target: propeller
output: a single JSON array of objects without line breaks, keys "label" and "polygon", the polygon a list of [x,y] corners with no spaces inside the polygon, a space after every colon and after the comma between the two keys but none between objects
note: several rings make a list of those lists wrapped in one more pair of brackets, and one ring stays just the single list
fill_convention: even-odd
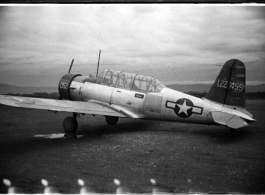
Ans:
[{"label": "propeller", "polygon": [[97,69],[96,78],[98,76],[98,72],[100,59],[101,49],[99,52],[98,64]]},{"label": "propeller", "polygon": [[71,70],[74,60],[73,58],[68,72],[68,74],[69,74]]}]

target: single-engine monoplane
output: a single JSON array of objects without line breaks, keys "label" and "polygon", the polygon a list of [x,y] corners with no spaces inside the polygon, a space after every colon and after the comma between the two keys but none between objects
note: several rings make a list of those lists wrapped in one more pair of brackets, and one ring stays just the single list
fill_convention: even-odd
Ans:
[{"label": "single-engine monoplane", "polygon": [[254,121],[252,114],[247,111],[245,107],[246,72],[245,65],[239,60],[235,59],[231,59],[224,64],[218,76],[206,97],[200,98],[196,97],[168,88],[157,79],[153,77],[113,70],[107,69],[98,76],[83,76],[80,74],[70,74],[73,61],[67,74],[62,77],[59,83],[58,88],[60,96],[58,100],[48,99],[0,95],[0,103],[11,106],[46,110],[60,112],[58,111],[73,113],[73,115],[64,119],[63,126],[66,133],[75,133],[78,127],[77,117],[81,114],[104,115],[108,125],[115,125],[119,118],[148,119],[155,120],[202,124],[213,125],[223,125],[233,129],[237,129],[247,125]]}]

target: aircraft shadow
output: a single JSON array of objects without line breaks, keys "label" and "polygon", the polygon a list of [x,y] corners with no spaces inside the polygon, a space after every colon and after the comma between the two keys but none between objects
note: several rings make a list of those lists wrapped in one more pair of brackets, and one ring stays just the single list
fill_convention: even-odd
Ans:
[{"label": "aircraft shadow", "polygon": [[239,143],[245,140],[250,138],[250,137],[254,136],[254,133],[252,128],[248,126],[240,129],[234,132],[231,132],[229,128],[225,127],[217,127],[213,126],[211,127],[206,129],[200,128],[196,130],[192,131],[189,132],[193,134],[193,135],[201,137],[205,137],[211,142],[217,144],[222,144]]},{"label": "aircraft shadow", "polygon": [[116,134],[145,131],[154,132],[169,132],[177,134],[186,135],[193,137],[205,137],[213,142],[217,144],[226,144],[240,142],[246,139],[248,139],[254,135],[253,128],[249,126],[240,129],[233,133],[226,127],[216,126],[205,127],[204,125],[192,125],[192,127],[188,124],[183,125],[179,125],[177,122],[177,127],[174,127],[174,123],[162,122],[165,125],[159,126],[160,123],[156,121],[150,121],[146,120],[137,122],[133,121],[128,121],[124,123],[111,126],[111,125],[104,124],[97,126],[82,125],[76,133],[85,137],[83,138],[91,138],[100,137],[107,134]]},{"label": "aircraft shadow", "polygon": [[[213,138],[213,142],[221,144],[225,144],[241,142],[252,137],[254,134],[253,129],[250,128],[252,127],[245,127],[233,133],[232,133],[228,130],[222,134],[216,134],[212,132],[210,136],[210,138]],[[226,130],[225,128],[224,130]]]},{"label": "aircraft shadow", "polygon": [[115,134],[132,132],[145,131],[150,131],[150,122],[148,123],[142,122],[138,123],[134,121],[124,123],[115,125],[110,125],[104,124],[95,126],[85,125],[81,126],[83,127],[79,127],[79,129],[77,132],[78,135],[82,135],[86,137],[98,137],[102,136],[106,134]]},{"label": "aircraft shadow", "polygon": [[[96,139],[107,138],[103,135],[107,135],[124,134],[134,132],[158,132],[173,133],[179,135],[184,135],[191,139],[197,139],[198,137],[201,139],[205,138],[214,144],[225,144],[241,142],[252,137],[255,133],[251,127],[245,127],[241,129],[237,132],[233,134],[225,127],[217,127],[213,126],[204,128],[206,126],[200,125],[194,125],[191,127],[188,125],[180,125],[172,123],[168,124],[167,122],[162,123],[162,126],[159,126],[160,123],[156,121],[137,121],[131,120],[113,126],[105,124],[98,125],[94,126],[88,125],[80,125],[76,135],[82,137],[78,139],[52,139],[54,140],[43,138],[25,137],[20,139],[16,139],[15,143],[13,141],[7,139],[3,141],[0,145],[3,150],[0,152],[4,155],[5,151],[10,155],[20,153],[29,153],[33,151],[40,150],[44,150],[54,148],[59,148],[73,142],[81,144],[84,141]],[[14,148],[14,143],[16,146]]]}]

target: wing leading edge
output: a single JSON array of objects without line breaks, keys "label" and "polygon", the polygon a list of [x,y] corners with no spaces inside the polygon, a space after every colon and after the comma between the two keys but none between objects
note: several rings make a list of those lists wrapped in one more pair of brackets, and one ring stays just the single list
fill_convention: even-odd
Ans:
[{"label": "wing leading edge", "polygon": [[53,111],[70,112],[99,115],[113,116],[120,117],[139,118],[143,118],[143,116],[133,114],[124,108],[122,107],[115,107],[105,103],[94,101],[82,102],[78,101],[58,100],[38,98],[34,98],[15,96],[0,95],[0,104],[16,107],[28,108],[46,110]]}]

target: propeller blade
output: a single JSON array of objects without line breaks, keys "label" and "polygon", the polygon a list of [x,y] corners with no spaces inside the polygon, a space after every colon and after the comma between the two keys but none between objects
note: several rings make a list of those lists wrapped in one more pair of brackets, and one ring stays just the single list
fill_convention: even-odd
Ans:
[{"label": "propeller blade", "polygon": [[96,78],[98,76],[98,72],[100,59],[101,49],[99,52],[98,64],[97,69]]},{"label": "propeller blade", "polygon": [[68,72],[68,74],[69,74],[71,70],[74,60],[73,58]]}]

